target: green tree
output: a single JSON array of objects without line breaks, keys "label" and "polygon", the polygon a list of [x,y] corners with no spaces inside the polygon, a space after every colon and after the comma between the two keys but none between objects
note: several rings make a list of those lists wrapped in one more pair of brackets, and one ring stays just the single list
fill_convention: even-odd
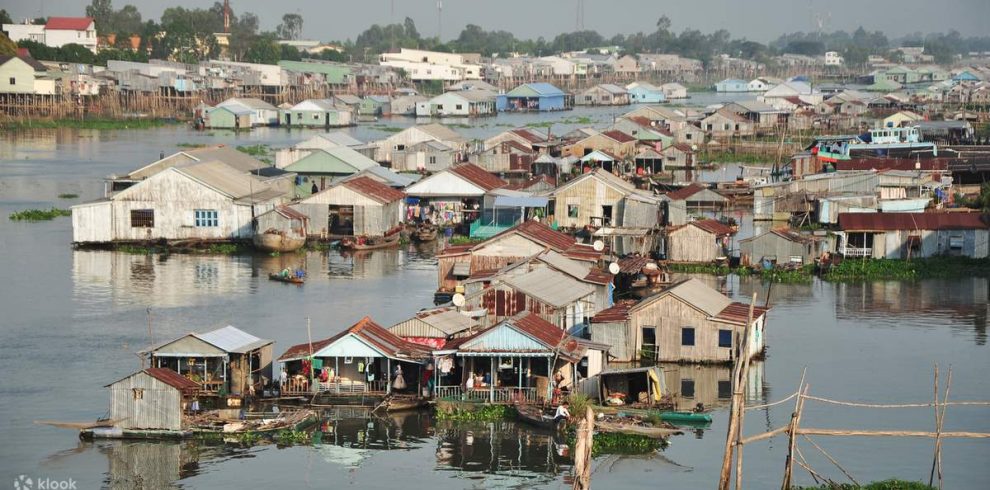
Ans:
[{"label": "green tree", "polygon": [[277,27],[276,32],[279,38],[289,40],[299,39],[302,33],[303,23],[303,17],[298,14],[288,13],[282,16],[282,23]]},{"label": "green tree", "polygon": [[142,20],[142,16],[136,7],[132,5],[126,5],[111,15],[111,31],[121,37],[127,36],[140,33],[143,25]]},{"label": "green tree", "polygon": [[92,0],[91,4],[85,7],[85,11],[86,15],[93,18],[98,33],[108,33],[113,32],[111,23],[114,12],[111,0]]},{"label": "green tree", "polygon": [[255,38],[249,47],[243,59],[248,62],[254,63],[271,64],[277,64],[280,59],[282,52],[282,48],[273,35],[265,34]]},{"label": "green tree", "polygon": [[300,52],[295,46],[285,45],[280,45],[281,51],[280,56],[280,60],[300,61],[303,58]]},{"label": "green tree", "polygon": [[2,32],[0,32],[0,56],[12,56],[16,55],[17,51],[17,45],[12,41]]},{"label": "green tree", "polygon": [[12,18],[9,14],[6,9],[0,9],[0,24],[12,24],[13,22]]}]

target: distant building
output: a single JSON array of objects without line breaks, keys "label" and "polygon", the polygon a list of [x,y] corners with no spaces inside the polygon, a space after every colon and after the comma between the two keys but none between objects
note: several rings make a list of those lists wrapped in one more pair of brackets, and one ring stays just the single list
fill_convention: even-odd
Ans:
[{"label": "distant building", "polygon": [[825,66],[831,66],[838,67],[844,65],[844,59],[838,52],[834,51],[827,51],[825,54],[825,61],[824,59]]},{"label": "distant building", "polygon": [[582,105],[595,106],[602,105],[625,105],[630,103],[630,99],[629,94],[626,89],[613,84],[599,84],[583,91],[577,94],[575,98],[575,105]]},{"label": "distant building", "polygon": [[651,84],[643,82],[634,82],[626,86],[629,96],[630,103],[641,103],[652,104],[664,102],[666,99],[665,91],[661,88],[655,86]]},{"label": "distant building", "polygon": [[514,111],[554,111],[570,109],[573,102],[572,98],[558,88],[548,83],[526,83],[504,94],[498,95],[496,102],[496,107],[499,112]]},{"label": "distant building", "polygon": [[98,39],[94,20],[90,17],[49,17],[46,24],[42,25],[24,24],[3,24],[3,30],[13,42],[31,41],[40,43],[50,47],[63,47],[69,44],[78,44],[95,53],[98,46]]},{"label": "distant building", "polygon": [[715,84],[715,88],[717,92],[729,93],[746,92],[750,91],[748,82],[737,79],[726,79]]}]

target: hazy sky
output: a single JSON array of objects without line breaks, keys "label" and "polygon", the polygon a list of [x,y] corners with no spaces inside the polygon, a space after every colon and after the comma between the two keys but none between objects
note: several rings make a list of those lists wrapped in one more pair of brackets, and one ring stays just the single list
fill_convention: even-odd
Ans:
[{"label": "hazy sky", "polygon": [[[585,0],[585,27],[609,36],[619,33],[648,32],[654,30],[656,19],[665,14],[671,18],[675,32],[691,27],[706,32],[724,28],[736,36],[766,42],[783,33],[818,29],[816,19],[824,23],[825,31],[844,29],[850,31],[861,25],[870,30],[881,30],[894,37],[914,32],[942,32],[954,29],[965,35],[990,35],[990,0],[622,0]],[[412,17],[422,35],[437,35],[437,0],[231,0],[234,12],[252,12],[258,15],[263,29],[274,29],[285,12],[297,12],[304,16],[304,38],[323,40],[352,39],[369,25]],[[575,29],[577,0],[443,0],[442,38],[454,38],[467,23],[475,23],[487,29],[505,29],[525,38],[547,37]],[[0,7],[8,10],[15,19],[27,16],[82,15],[89,0],[0,0]],[[189,8],[211,6],[215,0],[190,0],[167,2],[156,0],[114,0],[115,9],[129,3],[139,8],[145,18],[158,19],[165,7],[179,5]]]}]

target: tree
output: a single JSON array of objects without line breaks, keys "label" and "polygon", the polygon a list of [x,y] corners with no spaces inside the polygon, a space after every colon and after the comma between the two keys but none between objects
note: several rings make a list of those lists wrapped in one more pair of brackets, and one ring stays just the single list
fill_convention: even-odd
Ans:
[{"label": "tree", "polygon": [[302,35],[303,21],[302,15],[296,14],[288,13],[282,16],[282,23],[277,27],[276,32],[281,39],[292,40],[298,39]]},{"label": "tree", "polygon": [[280,60],[300,61],[303,58],[300,52],[295,46],[285,45],[280,45],[281,51],[280,56]]},{"label": "tree", "polygon": [[112,32],[112,28],[111,24],[114,11],[111,0],[92,0],[91,4],[85,7],[85,11],[86,15],[93,18],[97,32],[104,32],[108,33]]},{"label": "tree", "polygon": [[253,63],[272,64],[277,64],[281,56],[282,52],[281,46],[272,34],[268,34],[255,37],[244,56],[244,61]]},{"label": "tree", "polygon": [[0,9],[0,25],[5,24],[12,24],[13,22],[12,18],[6,9]]},{"label": "tree", "polygon": [[127,5],[112,14],[110,32],[116,34],[120,37],[124,37],[139,33],[142,31],[142,16],[135,6],[131,5]]},{"label": "tree", "polygon": [[0,32],[0,56],[13,56],[17,54],[17,45],[13,42],[2,32]]}]

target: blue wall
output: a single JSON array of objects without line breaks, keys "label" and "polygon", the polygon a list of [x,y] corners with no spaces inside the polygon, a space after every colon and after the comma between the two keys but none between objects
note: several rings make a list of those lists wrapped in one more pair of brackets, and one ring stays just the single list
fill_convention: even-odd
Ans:
[{"label": "blue wall", "polygon": [[628,91],[631,104],[632,103],[659,103],[665,101],[665,97],[662,91],[653,91],[645,89],[641,87],[635,87]]}]

